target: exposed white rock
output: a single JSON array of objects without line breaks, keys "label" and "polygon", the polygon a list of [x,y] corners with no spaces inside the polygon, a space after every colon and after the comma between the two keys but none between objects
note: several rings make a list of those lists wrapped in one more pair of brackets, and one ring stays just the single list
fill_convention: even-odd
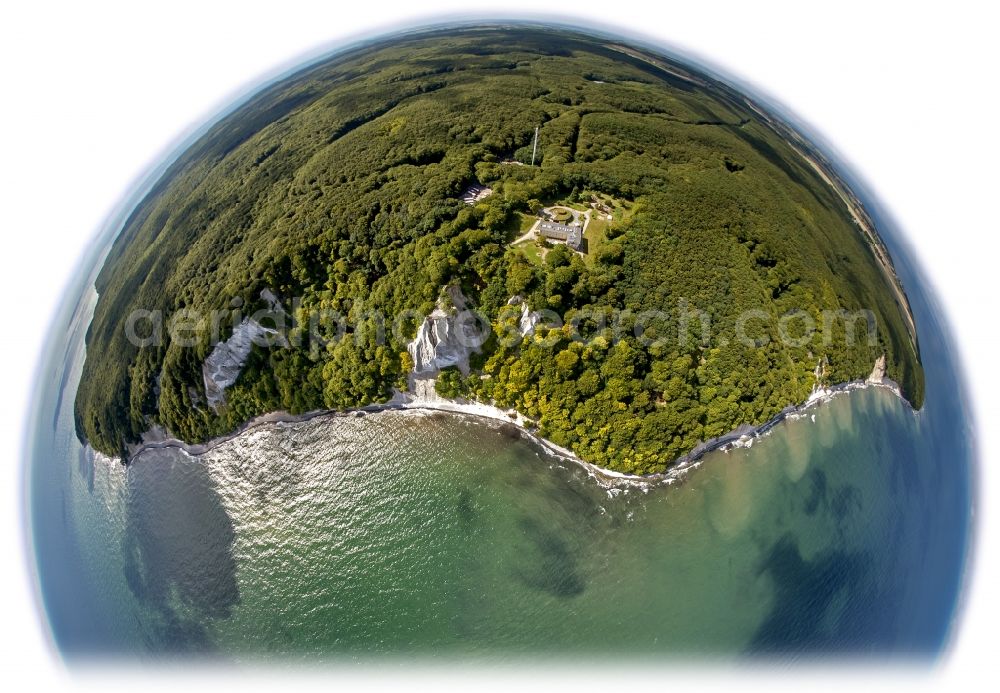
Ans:
[{"label": "exposed white rock", "polygon": [[283,313],[285,312],[278,299],[269,289],[265,288],[260,293],[261,298],[268,303],[269,310],[276,313]]},{"label": "exposed white rock", "polygon": [[468,300],[463,293],[460,286],[456,285],[450,285],[445,289],[448,296],[456,310],[463,311],[467,309],[468,305]]},{"label": "exposed white rock", "polygon": [[519,295],[514,295],[508,300],[507,305],[512,306],[521,306],[521,313],[518,322],[518,329],[522,337],[533,334],[536,326],[542,321],[542,314],[536,311],[531,311],[525,300]]},{"label": "exposed white rock", "polygon": [[530,310],[526,302],[521,303],[521,313],[518,324],[519,330],[522,336],[527,336],[533,334],[536,326],[541,322],[542,316],[540,312]]},{"label": "exposed white rock", "polygon": [[873,369],[867,380],[868,383],[877,384],[882,384],[886,373],[886,357],[884,353],[875,361]]},{"label": "exposed white rock", "polygon": [[824,401],[828,399],[832,396],[833,392],[831,389],[825,388],[817,384],[812,390],[805,403],[805,406],[810,406],[818,402]]},{"label": "exposed white rock", "polygon": [[[228,340],[217,343],[203,364],[203,379],[208,405],[214,410],[225,401],[225,389],[234,384],[242,371],[254,344],[268,346],[274,343],[285,343],[284,337],[278,330],[264,326],[249,316],[234,328]],[[284,312],[274,294],[265,288],[261,293],[261,298],[268,303],[271,311],[277,313]]]},{"label": "exposed white rock", "polygon": [[465,309],[467,302],[459,287],[448,287],[449,297],[458,311],[454,313],[445,311],[440,304],[419,327],[416,338],[406,347],[414,363],[413,375],[430,374],[451,366],[457,366],[464,376],[469,374],[469,358],[471,354],[478,352],[487,336],[475,314]]},{"label": "exposed white rock", "polygon": [[413,375],[409,379],[408,387],[411,397],[411,401],[421,402],[427,404],[435,404],[447,401],[438,394],[435,387],[437,377],[436,375],[427,375],[420,377]]}]

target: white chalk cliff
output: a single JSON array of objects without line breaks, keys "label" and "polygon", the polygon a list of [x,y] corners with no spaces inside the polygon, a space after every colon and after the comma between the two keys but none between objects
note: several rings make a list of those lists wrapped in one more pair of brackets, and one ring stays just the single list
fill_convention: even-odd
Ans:
[{"label": "white chalk cliff", "polygon": [[[254,344],[268,346],[276,340],[280,343],[284,343],[284,337],[275,329],[264,326],[249,316],[234,328],[228,340],[218,342],[203,364],[203,378],[206,396],[209,406],[214,410],[225,401],[225,390],[236,382],[245,365]],[[269,303],[270,310],[276,314],[284,312],[276,298],[268,289],[261,291],[261,297]]]},{"label": "white chalk cliff", "polygon": [[508,305],[521,307],[521,312],[518,321],[518,330],[522,336],[528,336],[534,333],[536,327],[542,320],[542,315],[537,311],[532,311],[525,300],[520,295],[516,295],[507,301]]},{"label": "white chalk cliff", "polygon": [[474,353],[478,352],[485,339],[483,327],[472,312],[465,310],[466,300],[458,287],[448,287],[448,293],[454,306],[459,310],[455,312],[447,311],[440,303],[420,326],[414,339],[406,346],[414,365],[413,374],[417,376],[431,374],[451,366],[457,366],[464,375],[469,374],[469,357]]},{"label": "white chalk cliff", "polygon": [[542,317],[540,313],[536,311],[531,311],[526,303],[522,303],[522,309],[518,324],[520,332],[522,336],[528,336],[534,333],[536,327],[541,321]]},{"label": "white chalk cliff", "polygon": [[883,353],[875,362],[873,369],[867,380],[868,383],[877,384],[882,384],[886,373],[886,357]]}]

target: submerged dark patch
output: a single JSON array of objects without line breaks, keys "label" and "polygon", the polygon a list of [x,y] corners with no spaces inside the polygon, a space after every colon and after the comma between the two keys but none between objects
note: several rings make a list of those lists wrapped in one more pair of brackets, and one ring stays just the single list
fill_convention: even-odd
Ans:
[{"label": "submerged dark patch", "polygon": [[520,518],[518,525],[528,543],[528,549],[525,553],[525,561],[515,569],[515,574],[525,584],[533,588],[561,598],[571,598],[579,595],[585,590],[585,583],[578,571],[577,559],[567,542],[554,531],[547,528],[540,522],[531,518]]},{"label": "submerged dark patch", "polygon": [[789,534],[777,541],[761,564],[760,572],[768,574],[775,583],[775,604],[754,636],[748,649],[752,652],[817,652],[852,651],[862,647],[856,627],[858,621],[844,618],[834,611],[837,598],[845,600],[839,611],[862,609],[866,592],[862,589],[867,573],[868,557],[857,551],[829,550],[808,561],[803,559],[797,541]]},{"label": "submerged dark patch", "polygon": [[123,568],[128,589],[144,604],[160,614],[170,648],[183,650],[190,646],[202,649],[205,637],[203,628],[188,623],[181,613],[191,608],[203,619],[227,618],[241,599],[236,578],[237,566],[232,552],[235,535],[232,523],[204,466],[197,461],[186,463],[165,457],[140,461],[129,468],[129,486]]}]

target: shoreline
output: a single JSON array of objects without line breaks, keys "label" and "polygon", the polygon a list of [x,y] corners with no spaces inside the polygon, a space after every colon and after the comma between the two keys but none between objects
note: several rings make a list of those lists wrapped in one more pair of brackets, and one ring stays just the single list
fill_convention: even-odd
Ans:
[{"label": "shoreline", "polygon": [[804,416],[806,411],[827,402],[840,395],[875,387],[888,390],[914,411],[894,381],[865,379],[852,381],[814,390],[803,403],[788,406],[769,420],[757,426],[745,424],[721,436],[702,442],[689,452],[673,461],[666,471],[643,475],[629,474],[601,467],[589,462],[538,434],[531,421],[514,410],[505,410],[493,405],[472,401],[450,400],[438,397],[417,396],[397,390],[388,402],[341,410],[317,410],[296,415],[282,411],[272,412],[253,418],[232,432],[201,443],[192,444],[166,435],[162,428],[155,428],[145,434],[143,442],[129,446],[127,459],[109,457],[127,466],[148,450],[177,449],[192,457],[198,457],[255,429],[267,426],[278,428],[288,425],[307,422],[319,418],[360,417],[387,412],[440,412],[498,422],[516,427],[522,436],[539,446],[548,454],[580,466],[601,485],[625,485],[674,484],[689,471],[698,467],[707,454],[751,447],[757,440],[766,436],[779,424],[787,419],[794,420]]}]

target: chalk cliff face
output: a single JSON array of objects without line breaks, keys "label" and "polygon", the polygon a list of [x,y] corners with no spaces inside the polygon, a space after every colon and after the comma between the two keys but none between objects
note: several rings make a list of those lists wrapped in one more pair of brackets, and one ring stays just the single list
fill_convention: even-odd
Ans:
[{"label": "chalk cliff face", "polygon": [[[284,342],[284,336],[276,329],[263,326],[251,317],[247,317],[233,329],[232,334],[226,341],[218,342],[203,364],[203,379],[208,405],[214,410],[225,401],[225,389],[234,384],[242,371],[254,344],[264,346]],[[276,298],[268,289],[261,291],[261,297],[268,302],[271,312],[276,315],[283,316],[284,312]]]},{"label": "chalk cliff face", "polygon": [[520,295],[516,295],[508,300],[508,305],[515,306],[521,305],[521,312],[518,321],[518,330],[522,336],[528,336],[534,333],[535,327],[542,321],[542,316],[539,312],[530,310],[526,301]]},{"label": "chalk cliff face", "polygon": [[414,340],[406,347],[414,364],[413,375],[429,375],[449,366],[457,366],[464,375],[469,374],[469,358],[471,354],[478,352],[486,337],[483,327],[472,312],[465,310],[466,300],[458,287],[448,287],[448,293],[454,306],[458,308],[458,312],[448,312],[440,305],[428,316],[420,326]]},{"label": "chalk cliff face", "polygon": [[534,333],[535,328],[541,321],[542,317],[539,312],[530,310],[526,302],[521,304],[521,315],[519,319],[519,329],[522,336],[528,336]]},{"label": "chalk cliff face", "polygon": [[880,384],[884,382],[886,371],[886,357],[883,353],[876,361],[872,371],[867,380],[867,382],[875,384]]}]

